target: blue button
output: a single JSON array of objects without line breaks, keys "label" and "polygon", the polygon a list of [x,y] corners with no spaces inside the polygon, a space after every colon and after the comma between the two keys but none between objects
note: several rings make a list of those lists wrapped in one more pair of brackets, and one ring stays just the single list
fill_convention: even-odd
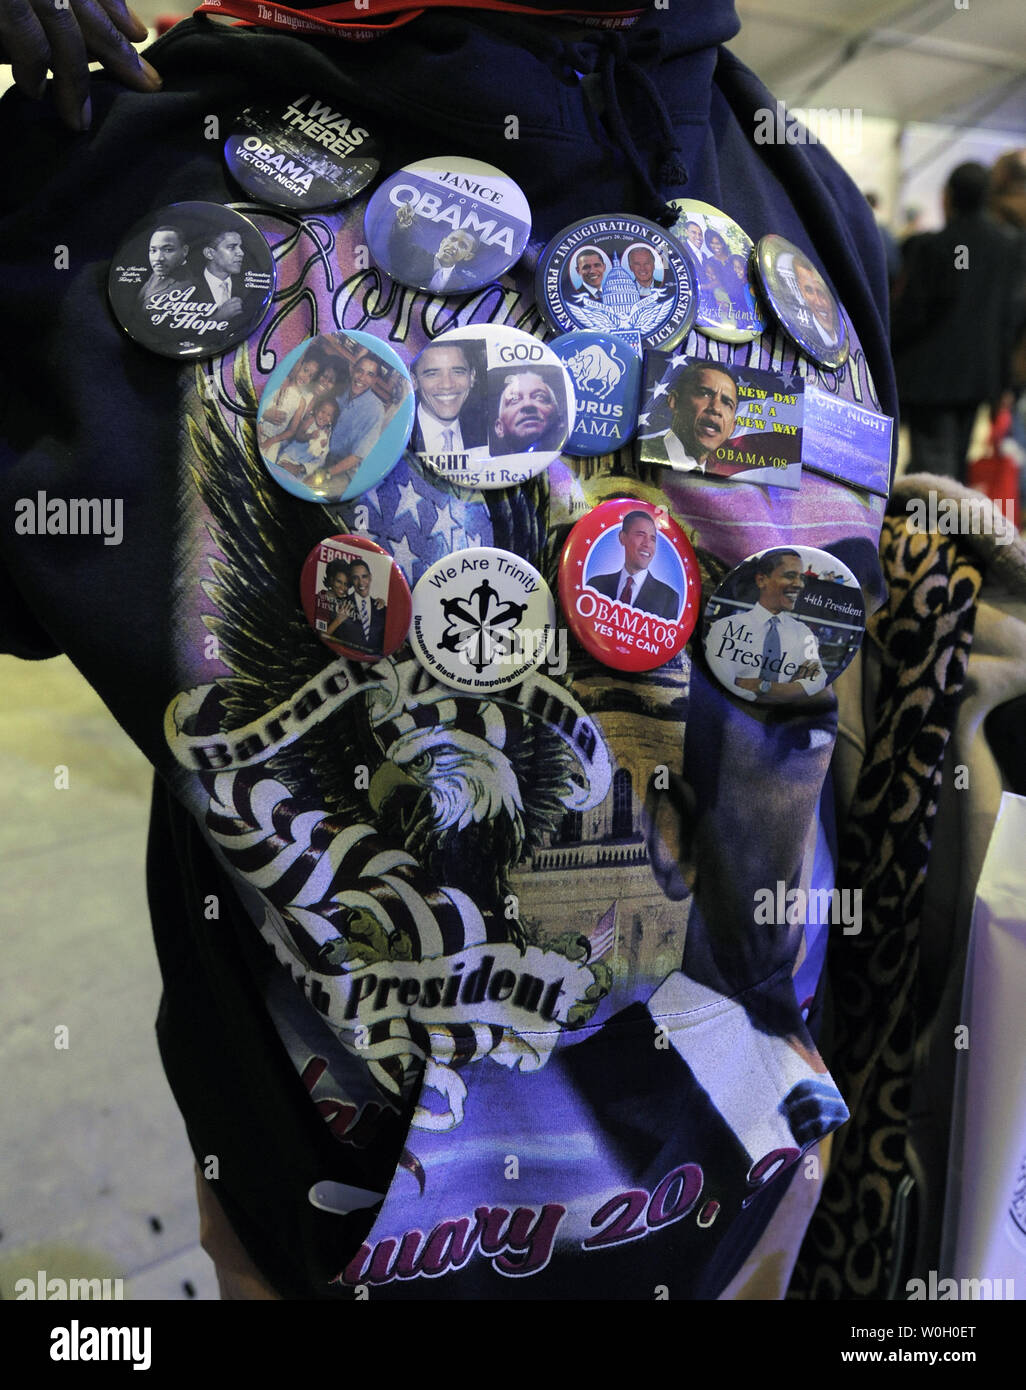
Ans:
[{"label": "blue button", "polygon": [[631,439],[637,429],[642,370],[642,357],[627,340],[605,333],[583,330],[562,335],[548,344],[572,377],[577,403],[576,423],[563,449],[565,453],[578,457],[592,457],[614,452]]},{"label": "blue button", "polygon": [[414,417],[412,386],[407,366],[387,344],[362,331],[327,333],[303,342],[280,363],[264,387],[257,416],[257,436],[262,459],[275,481],[298,497],[317,502],[349,501],[380,484],[399,460],[409,439]]}]

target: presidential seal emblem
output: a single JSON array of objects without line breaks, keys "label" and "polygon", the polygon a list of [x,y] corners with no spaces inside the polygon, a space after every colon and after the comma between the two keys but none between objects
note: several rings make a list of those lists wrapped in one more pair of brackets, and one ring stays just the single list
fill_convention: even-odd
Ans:
[{"label": "presidential seal emblem", "polygon": [[537,302],[553,328],[566,332],[584,328],[629,339],[640,348],[670,348],[684,337],[694,321],[696,307],[695,272],[679,242],[656,224],[640,217],[618,214],[579,221],[562,230],[546,247],[539,258],[536,282]]}]

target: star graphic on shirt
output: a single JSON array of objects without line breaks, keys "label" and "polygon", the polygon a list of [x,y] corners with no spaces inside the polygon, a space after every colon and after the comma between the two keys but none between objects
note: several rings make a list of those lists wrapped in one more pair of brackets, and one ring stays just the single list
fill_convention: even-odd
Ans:
[{"label": "star graphic on shirt", "polygon": [[399,484],[399,490],[400,496],[399,501],[393,513],[393,518],[397,519],[405,515],[411,515],[419,525],[418,503],[422,500],[417,492],[415,484],[411,482],[406,484]]},{"label": "star graphic on shirt", "polygon": [[407,580],[412,583],[413,577],[414,553],[411,548],[407,537],[403,536],[400,540],[392,545],[392,557],[399,566]]},{"label": "star graphic on shirt", "polygon": [[466,538],[466,544],[465,548],[472,549],[478,548],[481,544],[481,537],[479,533],[467,533]]},{"label": "star graphic on shirt", "polygon": [[669,389],[668,383],[658,383],[653,390],[653,400],[658,397],[667,393]]},{"label": "star graphic on shirt", "polygon": [[430,535],[442,535],[446,547],[452,548],[452,532],[460,527],[458,521],[454,518],[450,509],[453,499],[449,499],[441,508],[435,503],[437,518]]},{"label": "star graphic on shirt", "polygon": [[638,414],[638,421],[639,425],[647,424],[649,422],[650,414],[648,411]]},{"label": "star graphic on shirt", "polygon": [[362,494],[361,501],[370,504],[380,513],[381,509],[377,496],[377,488],[368,491]]},{"label": "star graphic on shirt", "polygon": [[671,356],[670,363],[671,368],[676,368],[682,366],[687,359],[687,354],[680,349]]}]

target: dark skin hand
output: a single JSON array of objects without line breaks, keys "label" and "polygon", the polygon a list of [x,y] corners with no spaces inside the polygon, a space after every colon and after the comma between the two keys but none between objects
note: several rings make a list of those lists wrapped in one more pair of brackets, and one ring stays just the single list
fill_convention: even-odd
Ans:
[{"label": "dark skin hand", "polygon": [[54,102],[63,122],[76,132],[88,129],[91,119],[88,63],[99,62],[106,72],[137,92],[157,91],[162,81],[153,68],[137,54],[131,44],[146,39],[146,26],[129,10],[123,0],[0,0],[0,40],[4,60],[10,63],[15,84],[26,96],[38,101],[45,94],[47,70],[53,72]]}]

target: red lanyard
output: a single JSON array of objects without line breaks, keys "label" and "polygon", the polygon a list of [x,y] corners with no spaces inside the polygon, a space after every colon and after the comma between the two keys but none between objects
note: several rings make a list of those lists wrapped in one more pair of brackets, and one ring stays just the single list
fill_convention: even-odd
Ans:
[{"label": "red lanyard", "polygon": [[[571,5],[557,10],[498,0],[437,0],[343,0],[307,12],[266,0],[205,0],[194,13],[229,16],[252,24],[300,34],[327,35],[354,40],[372,39],[413,20],[432,8],[470,8],[547,18],[574,18],[586,24],[609,28],[629,28],[644,11],[644,6],[632,6],[619,11],[596,15],[593,10],[584,11]],[[375,22],[366,19],[372,3],[374,8]]]}]

